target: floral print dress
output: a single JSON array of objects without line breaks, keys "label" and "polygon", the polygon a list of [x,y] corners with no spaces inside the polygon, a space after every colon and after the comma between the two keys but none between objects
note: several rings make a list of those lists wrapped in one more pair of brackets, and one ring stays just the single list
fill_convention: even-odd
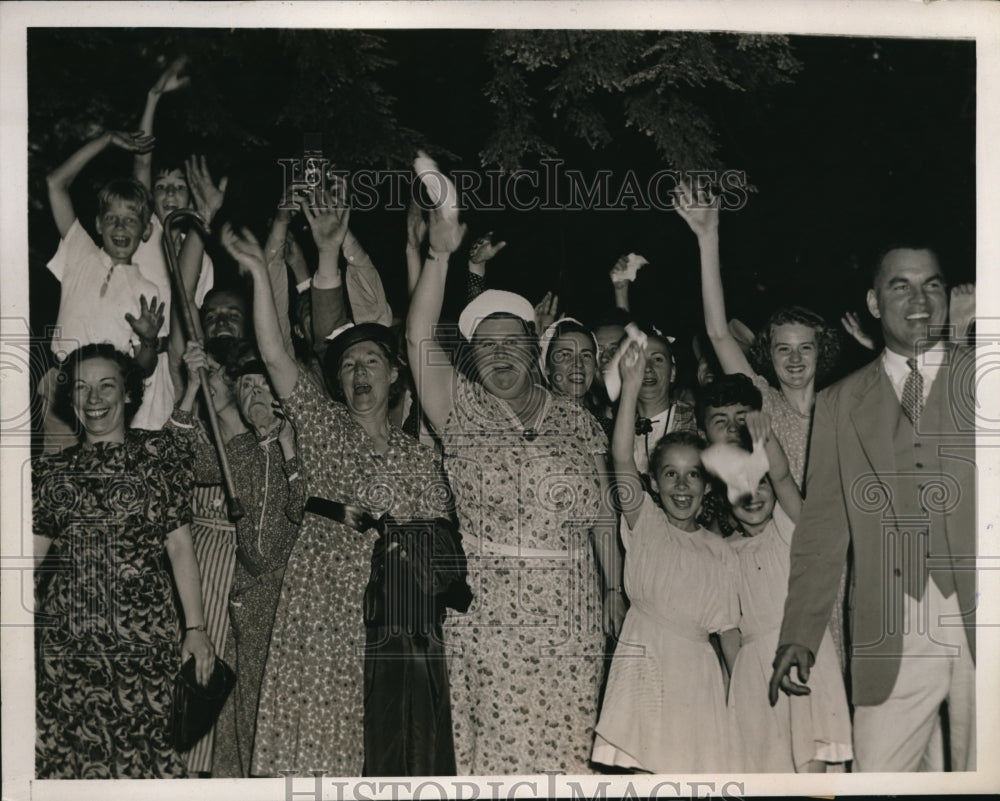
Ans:
[{"label": "floral print dress", "polygon": [[190,521],[193,478],[191,450],[170,432],[128,430],[124,443],[83,444],[32,461],[34,533],[52,540],[46,565],[51,565],[48,586],[41,590],[37,609],[36,744],[36,776],[41,779],[157,778],[185,775],[185,765],[168,741],[173,679],[180,667],[180,627],[164,545],[167,534]]},{"label": "floral print dress", "polygon": [[607,452],[607,440],[598,422],[581,405],[547,393],[543,412],[535,428],[525,430],[509,406],[477,385],[459,376],[453,410],[441,433],[468,563],[469,580],[475,599],[467,614],[450,613],[445,632],[448,647],[456,755],[459,774],[530,774],[557,769],[572,774],[587,773],[603,668],[602,602],[589,529],[602,511],[596,457]]},{"label": "floral print dress", "polygon": [[[286,568],[261,689],[251,775],[278,775],[279,771],[324,770],[332,776],[359,776],[362,772],[364,760],[363,670],[366,634],[363,618],[363,596],[371,574],[372,551],[379,534],[374,528],[362,532],[328,518],[307,512]],[[376,454],[371,440],[344,405],[330,400],[301,369],[298,382],[281,405],[297,432],[297,444],[307,486],[306,495],[361,507],[376,519],[388,511],[398,519],[447,516],[449,493],[432,451],[392,426],[387,453]]]}]

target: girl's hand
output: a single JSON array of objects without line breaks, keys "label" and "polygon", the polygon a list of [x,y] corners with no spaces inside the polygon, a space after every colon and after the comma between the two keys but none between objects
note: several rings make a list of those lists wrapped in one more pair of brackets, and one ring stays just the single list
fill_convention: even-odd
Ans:
[{"label": "girl's hand", "polygon": [[675,208],[677,212],[699,238],[717,233],[719,220],[720,197],[711,195],[706,189],[695,193],[687,183],[681,181],[674,192],[676,199]]},{"label": "girl's hand", "polygon": [[772,435],[772,431],[769,418],[763,411],[748,411],[745,416],[745,424],[750,436],[751,441],[755,443],[759,442],[766,445]]},{"label": "girl's hand", "polygon": [[222,228],[221,237],[221,242],[224,247],[237,263],[241,274],[251,274],[255,279],[260,275],[266,279],[264,253],[259,243],[250,231],[244,227],[238,235],[228,221]]},{"label": "girl's hand", "polygon": [[466,223],[460,224],[455,216],[445,215],[440,207],[428,211],[428,233],[430,248],[439,254],[445,255],[453,253],[460,245],[467,229]]},{"label": "girl's hand", "polygon": [[618,364],[619,372],[622,380],[623,390],[626,388],[637,389],[641,384],[645,374],[646,360],[645,350],[636,342],[629,339],[622,352]]},{"label": "girl's hand", "polygon": [[213,672],[215,653],[214,648],[206,632],[195,630],[190,630],[185,633],[181,651],[182,664],[187,662],[189,658],[193,656],[195,660],[195,675],[199,684],[206,686]]},{"label": "girl's hand", "polygon": [[423,216],[422,210],[415,199],[411,199],[407,209],[406,223],[407,237],[407,248],[411,250],[419,250],[420,247],[428,232],[428,225]]}]

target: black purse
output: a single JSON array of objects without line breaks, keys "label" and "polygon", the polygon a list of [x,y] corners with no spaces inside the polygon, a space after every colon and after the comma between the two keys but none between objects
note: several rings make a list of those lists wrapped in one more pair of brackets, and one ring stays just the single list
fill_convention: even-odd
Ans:
[{"label": "black purse", "polygon": [[214,669],[207,685],[199,685],[195,677],[195,661],[192,656],[181,668],[174,680],[174,691],[170,725],[170,742],[176,751],[185,752],[195,745],[212,727],[236,681],[236,674],[223,660],[216,656]]}]

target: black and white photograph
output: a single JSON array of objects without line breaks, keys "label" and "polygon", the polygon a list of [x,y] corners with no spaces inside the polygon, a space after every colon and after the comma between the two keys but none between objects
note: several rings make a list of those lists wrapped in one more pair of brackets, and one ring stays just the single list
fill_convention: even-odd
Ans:
[{"label": "black and white photograph", "polygon": [[439,2],[0,3],[0,280],[0,578],[2,582],[3,798],[419,799],[748,797],[765,794],[997,792],[1000,560],[996,402],[1000,359],[1000,155],[1000,7],[986,2]]}]

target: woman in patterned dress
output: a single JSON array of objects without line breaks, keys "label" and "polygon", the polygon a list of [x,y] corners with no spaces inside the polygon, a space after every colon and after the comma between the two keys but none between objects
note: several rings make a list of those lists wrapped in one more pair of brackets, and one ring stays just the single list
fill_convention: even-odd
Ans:
[{"label": "woman in patterned dress", "polygon": [[[83,430],[83,442],[60,453],[40,457],[33,462],[34,539],[36,564],[48,559],[51,574],[39,593],[36,677],[36,774],[38,778],[153,778],[185,775],[185,765],[167,741],[173,680],[183,661],[194,656],[198,681],[206,682],[213,669],[214,651],[205,630],[198,571],[190,536],[191,453],[171,432],[125,428],[142,401],[143,376],[134,361],[107,344],[91,344],[74,351],[63,366],[58,405],[77,419]],[[162,560],[166,551],[184,614],[185,631],[182,641],[171,580]]]},{"label": "woman in patterned dress", "polygon": [[[605,642],[603,617],[620,622],[624,612],[612,517],[602,520],[602,475],[607,440],[595,418],[575,402],[544,389],[537,367],[539,351],[530,302],[514,294],[490,290],[478,296],[463,312],[458,325],[470,343],[463,350],[477,378],[470,381],[451,365],[433,333],[442,305],[449,256],[460,243],[465,228],[434,210],[430,216],[430,251],[412,298],[407,327],[409,358],[423,410],[443,443],[445,464],[451,478],[475,602],[467,615],[449,617],[447,628],[458,770],[464,774],[529,774],[552,770],[586,774],[597,714]],[[597,554],[601,559],[607,603],[602,605],[591,530],[599,529]]]},{"label": "woman in patterned dress", "polygon": [[[294,425],[309,498],[302,530],[289,558],[275,619],[261,693],[251,774],[272,776],[284,771],[324,770],[329,775],[360,776],[370,755],[365,736],[366,634],[362,611],[378,534],[376,519],[390,513],[396,520],[429,519],[448,516],[449,492],[431,451],[388,422],[389,397],[399,378],[393,355],[394,338],[388,328],[371,322],[346,330],[330,343],[325,356],[326,382],[337,390],[344,402],[333,402],[283,348],[260,247],[246,230],[239,236],[228,227],[223,230],[223,244],[254,281],[254,321],[260,353],[287,417]],[[400,772],[455,772],[444,660],[438,657],[436,671],[429,657],[423,683],[414,677],[413,695],[431,696],[420,719],[409,722],[417,739],[404,743],[424,757],[418,764],[400,763]],[[327,216],[330,226],[346,233],[346,210],[309,209],[310,214]],[[373,737],[399,734],[387,729],[369,732]],[[441,642],[430,637],[426,647],[441,649]]]},{"label": "woman in patterned dress", "polygon": [[[275,410],[276,404],[255,349],[246,342],[233,350],[223,368],[225,392],[234,391],[242,417],[252,428],[231,438],[224,444],[236,491],[246,511],[236,524],[236,567],[227,611],[231,622],[225,644],[228,662],[237,674],[237,681],[216,722],[212,766],[212,777],[248,777],[255,734],[259,692],[285,567],[303,518],[304,484],[295,450],[294,431]],[[167,425],[188,439],[194,452],[195,481],[218,482],[222,479],[215,447],[199,439],[194,423],[193,409],[200,386],[191,381]],[[211,369],[212,362],[197,341],[190,341],[183,357],[189,376],[196,376],[200,368]],[[217,381],[210,385],[218,399]]]}]

